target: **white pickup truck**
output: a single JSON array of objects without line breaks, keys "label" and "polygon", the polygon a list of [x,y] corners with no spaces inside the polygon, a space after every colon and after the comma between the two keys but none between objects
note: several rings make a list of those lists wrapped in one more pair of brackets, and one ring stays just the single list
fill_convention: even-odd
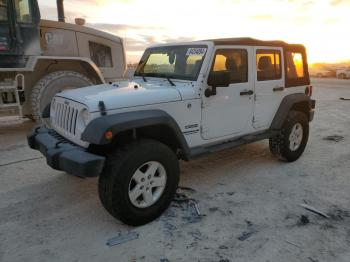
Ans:
[{"label": "white pickup truck", "polygon": [[39,126],[28,135],[28,142],[31,148],[39,150],[46,156],[49,166],[78,176],[89,177],[99,176],[99,194],[102,204],[113,216],[130,225],[140,225],[151,221],[161,215],[171,202],[179,183],[179,159],[187,161],[205,154],[269,138],[271,153],[287,161],[296,161],[302,154],[308,141],[309,123],[314,116],[315,101],[311,99],[312,91],[310,84],[306,52],[302,45],[293,45],[280,41],[262,41],[249,38],[233,38],[160,45],[146,49],[131,81],[123,81],[61,92],[55,96],[50,105],[44,112],[43,117],[50,117],[51,127]]}]

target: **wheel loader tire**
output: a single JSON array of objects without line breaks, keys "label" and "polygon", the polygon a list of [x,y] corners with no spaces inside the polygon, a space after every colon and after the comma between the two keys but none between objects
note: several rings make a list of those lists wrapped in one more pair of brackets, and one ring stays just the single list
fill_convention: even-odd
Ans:
[{"label": "wheel loader tire", "polygon": [[87,77],[83,74],[72,71],[57,71],[48,74],[39,80],[33,88],[31,94],[32,117],[35,121],[40,122],[44,122],[41,115],[44,109],[51,101],[55,94],[61,91],[71,89],[79,88],[87,86],[93,85],[92,81]]}]

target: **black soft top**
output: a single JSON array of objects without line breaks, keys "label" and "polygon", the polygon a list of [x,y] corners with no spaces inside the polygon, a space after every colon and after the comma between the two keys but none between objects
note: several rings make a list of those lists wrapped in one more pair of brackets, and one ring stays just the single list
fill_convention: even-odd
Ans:
[{"label": "black soft top", "polygon": [[210,41],[214,42],[215,45],[239,45],[260,46],[266,46],[283,47],[298,48],[305,49],[304,45],[298,44],[289,44],[283,41],[277,40],[268,41],[262,40],[246,37],[242,38],[231,38],[213,39],[203,40],[206,41]]}]

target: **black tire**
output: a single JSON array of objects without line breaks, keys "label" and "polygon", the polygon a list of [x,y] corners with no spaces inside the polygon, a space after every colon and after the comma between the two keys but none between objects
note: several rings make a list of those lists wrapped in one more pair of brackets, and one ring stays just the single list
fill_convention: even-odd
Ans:
[{"label": "black tire", "polygon": [[92,85],[93,83],[87,77],[82,74],[72,71],[55,71],[57,72],[50,73],[39,80],[36,85],[32,89],[31,95],[32,117],[36,122],[41,122],[42,120],[41,114],[44,109],[51,101],[55,94],[59,92],[64,90],[78,88]]},{"label": "black tire", "polygon": [[[309,122],[306,115],[299,111],[290,111],[284,123],[280,132],[277,136],[270,138],[269,141],[270,152],[278,157],[282,160],[287,160],[285,161],[291,162],[296,161],[303,153],[307,144],[309,135]],[[289,137],[294,126],[299,123],[301,125],[303,133],[301,142],[299,147],[295,150],[291,150],[290,145],[290,141]]]},{"label": "black tire", "polygon": [[[129,225],[136,226],[145,224],[159,217],[170,204],[173,198],[179,183],[179,163],[176,154],[167,146],[157,141],[149,139],[143,139],[124,146],[118,149],[107,158],[104,168],[99,178],[99,196],[102,204],[110,214],[124,223]],[[140,208],[133,205],[129,197],[129,186],[133,175],[138,168],[149,161],[156,161],[162,164],[166,172],[166,184],[164,190],[157,201],[149,207]]]}]

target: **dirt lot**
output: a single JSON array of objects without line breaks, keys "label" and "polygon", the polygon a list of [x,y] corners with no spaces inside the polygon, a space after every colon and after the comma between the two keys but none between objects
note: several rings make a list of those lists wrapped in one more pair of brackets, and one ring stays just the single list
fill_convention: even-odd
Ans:
[{"label": "dirt lot", "polygon": [[[25,134],[33,125],[30,121],[23,124],[1,124],[0,132],[0,261],[191,261],[320,261],[350,261],[350,146],[350,101],[339,100],[340,97],[350,98],[350,81],[318,79],[314,81],[317,112],[311,127],[311,134],[308,146],[302,158],[296,162],[288,164],[276,160],[270,155],[266,141],[256,143],[229,150],[188,163],[182,163],[181,185],[195,188],[195,192],[185,191],[187,195],[197,200],[200,212],[205,215],[197,220],[192,206],[182,203],[174,203],[160,219],[148,225],[136,228],[125,226],[110,216],[100,205],[97,193],[97,179],[82,179],[49,169],[41,155],[27,148]],[[105,243],[120,233],[124,234],[130,231],[138,233],[138,239],[110,247]],[[300,203],[306,203],[328,214],[328,219],[312,213],[300,207]],[[338,142],[324,139],[333,135],[340,136]],[[309,224],[304,217],[304,225],[300,220],[302,215],[308,216]]]}]

